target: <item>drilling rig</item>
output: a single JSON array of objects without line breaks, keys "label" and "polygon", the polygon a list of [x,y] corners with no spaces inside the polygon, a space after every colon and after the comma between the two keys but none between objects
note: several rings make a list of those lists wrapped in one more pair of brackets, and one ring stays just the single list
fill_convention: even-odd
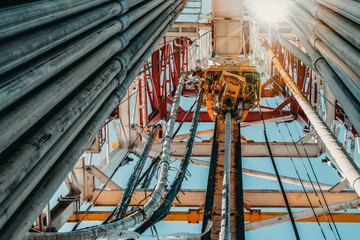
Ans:
[{"label": "drilling rig", "polygon": [[360,3],[356,0],[317,0],[301,1],[279,0],[68,0],[3,0],[0,4],[0,198],[0,239],[136,239],[144,237],[182,239],[328,239],[354,239],[357,229],[348,230],[348,223],[359,224],[360,188],[360,151]]}]

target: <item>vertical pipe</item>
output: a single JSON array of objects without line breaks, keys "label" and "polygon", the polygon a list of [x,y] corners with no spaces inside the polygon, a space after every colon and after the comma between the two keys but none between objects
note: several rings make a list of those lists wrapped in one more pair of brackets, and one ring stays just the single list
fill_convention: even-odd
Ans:
[{"label": "vertical pipe", "polygon": [[262,39],[261,41],[266,50],[272,59],[274,64],[280,73],[291,92],[305,113],[312,124],[325,145],[333,157],[346,178],[348,179],[351,185],[360,197],[360,171],[354,162],[338,141],[334,135],[326,124],[305,97],[302,93],[301,89],[298,86],[285,70],[265,39]]},{"label": "vertical pipe", "polygon": [[221,240],[231,239],[230,226],[230,179],[231,157],[231,113],[227,111],[225,119],[225,141],[224,158],[223,181],[222,201],[221,216],[221,229],[220,233],[219,238]]}]

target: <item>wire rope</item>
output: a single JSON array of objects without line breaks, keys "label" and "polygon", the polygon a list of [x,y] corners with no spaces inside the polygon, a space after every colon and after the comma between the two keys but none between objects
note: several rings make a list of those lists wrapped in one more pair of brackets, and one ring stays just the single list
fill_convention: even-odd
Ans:
[{"label": "wire rope", "polygon": [[266,131],[266,127],[264,119],[262,114],[260,104],[259,106],[259,112],[262,120],[263,126],[263,130],[266,143],[269,153],[272,164],[281,190],[286,206],[287,210],[289,214],[296,239],[299,240],[300,240],[300,238],[291,209],[281,180],[280,177],[271,149],[269,143]]},{"label": "wire rope", "polygon": [[[311,179],[307,169],[303,161],[297,145],[286,121],[284,121],[284,123],[288,131],[293,143],[296,150],[303,165],[309,180],[310,181],[315,193],[320,205],[322,208],[325,214],[324,214],[329,224],[329,226],[331,230],[334,235],[335,239],[337,239],[334,232],[326,213],[326,212],[314,186]],[[340,240],[341,240],[341,238],[339,232],[337,228],[331,212],[329,208],[323,192],[319,182],[315,171],[311,162],[305,146],[303,142],[303,141],[300,140],[302,146],[304,150],[306,157],[311,168],[311,170],[314,176],[319,189],[325,204],[328,212],[329,212],[330,217],[333,224],[336,232]],[[300,138],[300,133],[294,121],[294,125],[297,132]],[[280,110],[280,114],[283,119],[284,117]],[[277,99],[275,97],[275,101],[278,106],[278,104]],[[266,98],[265,97],[266,103],[267,101],[268,106],[270,106]]]}]

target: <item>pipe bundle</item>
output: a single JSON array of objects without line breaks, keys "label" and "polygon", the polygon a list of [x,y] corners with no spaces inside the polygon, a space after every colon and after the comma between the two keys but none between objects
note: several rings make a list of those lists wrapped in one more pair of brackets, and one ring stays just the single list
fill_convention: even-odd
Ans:
[{"label": "pipe bundle", "polygon": [[131,83],[167,31],[168,31],[185,4],[180,0],[121,0],[117,1],[101,0],[42,0],[38,1],[13,3],[0,8],[0,69],[0,133],[2,137],[0,141],[0,236],[5,239],[21,239],[53,195],[114,108],[119,105]]},{"label": "pipe bundle", "polygon": [[300,40],[311,58],[312,67],[317,70],[328,84],[331,90],[345,112],[350,121],[359,132],[360,128],[360,25],[360,3],[353,0],[340,1],[326,0],[318,0],[314,1],[306,1],[292,4],[288,18],[297,36]]}]

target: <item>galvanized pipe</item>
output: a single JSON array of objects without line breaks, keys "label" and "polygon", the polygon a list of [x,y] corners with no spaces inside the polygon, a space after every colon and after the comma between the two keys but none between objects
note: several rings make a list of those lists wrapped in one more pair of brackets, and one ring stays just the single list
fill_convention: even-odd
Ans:
[{"label": "galvanized pipe", "polygon": [[111,21],[98,27],[79,40],[75,40],[63,47],[55,51],[50,55],[44,57],[40,60],[29,64],[12,75],[7,77],[2,78],[2,82],[0,84],[0,99],[3,99],[0,103],[0,111],[17,101],[25,95],[48,80],[56,74],[78,60],[121,30],[121,25],[119,21]]},{"label": "galvanized pipe", "polygon": [[0,23],[0,40],[25,31],[28,31],[34,28],[80,12],[110,1],[111,0],[76,0],[78,1],[70,0],[42,0],[4,8],[0,10],[0,19],[3,19]]},{"label": "galvanized pipe", "polygon": [[[36,169],[32,170],[32,172],[36,172],[35,179],[43,176],[51,165],[51,161],[46,161],[48,168],[40,168],[36,165],[42,156],[44,156],[51,147],[61,135],[61,131],[57,131],[51,132],[51,128],[43,130],[41,135],[48,136],[46,141],[42,142],[37,142],[45,138],[39,137],[35,137],[33,141],[29,141],[22,149],[22,151],[16,151],[16,155],[8,159],[7,164],[8,164],[6,174],[5,173],[1,175],[0,179],[4,179],[1,187],[5,189],[1,191],[8,194],[3,194],[1,200],[8,196],[9,193],[13,194],[14,189],[29,172],[32,168],[36,166]],[[153,38],[149,36],[154,33],[153,29],[149,28],[143,33],[139,39],[142,40],[146,39],[148,43],[151,42]],[[110,63],[116,65],[116,69],[110,68],[113,70],[110,74],[114,75],[118,74],[120,70],[124,68],[124,66],[117,59]],[[162,23],[168,13],[164,12],[153,24],[153,27],[157,28],[160,23]],[[76,119],[76,115],[71,117],[67,117],[65,122],[67,126],[72,123],[71,119]],[[61,141],[64,141],[60,144],[66,147],[67,142],[71,141],[70,136]],[[13,204],[10,208],[15,211],[17,205]],[[139,47],[136,40],[136,42],[130,46]],[[63,126],[59,128],[64,132],[67,128]],[[38,182],[31,181],[32,185]],[[156,33],[161,30],[161,27],[155,32]],[[24,189],[21,185],[18,189]],[[54,124],[50,120],[49,124]],[[81,126],[77,127],[80,131]],[[55,117],[56,121],[60,119]],[[24,181],[21,183],[27,185]],[[22,191],[18,192],[23,195]],[[73,109],[78,111],[78,108]],[[77,102],[75,99],[75,105]],[[31,188],[27,189],[31,191]],[[74,130],[70,132],[75,132]],[[32,144],[34,142],[37,144]],[[8,217],[7,215],[3,217]]]},{"label": "galvanized pipe", "polygon": [[227,111],[225,118],[225,142],[224,153],[223,180],[222,195],[221,218],[221,228],[219,238],[221,240],[231,239],[230,224],[230,185],[231,163],[231,113]]},{"label": "galvanized pipe", "polygon": [[278,70],[286,83],[293,96],[297,101],[307,116],[314,128],[336,162],[346,178],[347,178],[351,185],[357,193],[360,196],[360,170],[354,162],[353,160],[344,149],[335,136],[313,107],[308,101],[302,93],[301,89],[298,86],[294,81],[289,75],[281,64],[278,58],[274,54],[266,40],[262,38],[261,42],[270,56],[275,66]]},{"label": "galvanized pipe", "polygon": [[112,94],[104,103],[99,110],[91,119],[81,131],[52,168],[50,173],[45,176],[34,189],[30,195],[30,197],[26,200],[8,222],[6,226],[0,230],[0,235],[5,239],[11,239],[18,240],[23,239],[24,235],[28,232],[29,227],[33,224],[34,220],[42,210],[56,191],[83,153],[83,150],[87,148],[98,131],[102,126],[106,118],[110,115],[114,108],[118,105],[120,101],[116,95]]},{"label": "galvanized pipe", "polygon": [[22,64],[59,45],[92,28],[121,13],[122,9],[120,3],[109,3],[90,11],[88,11],[70,19],[60,22],[54,26],[50,26],[36,30],[24,35],[20,35],[20,37],[4,42],[0,47],[0,52],[2,53],[0,56],[0,75]]},{"label": "galvanized pipe", "polygon": [[[3,127],[0,132],[4,137],[0,144],[0,152],[7,148],[13,142],[32,126],[51,109],[82,82],[99,67],[99,62],[105,62],[114,54],[123,49],[128,41],[123,42],[121,37],[107,42],[103,47],[80,62],[70,71],[66,73],[42,89],[34,96],[26,101],[19,107],[11,110],[4,118],[0,119],[0,123]],[[144,30],[141,36],[134,41],[117,56],[117,60],[121,62],[122,68],[131,67],[139,56],[138,55],[144,51],[143,43],[144,39],[151,39],[146,43],[150,44],[152,39],[156,38],[151,34],[160,32],[163,28],[171,19],[167,17],[173,8],[169,7],[152,23],[152,27]],[[131,32],[135,29],[131,28],[127,31]],[[42,101],[42,99],[47,99],[47,101]],[[135,30],[139,30],[137,27]]]},{"label": "galvanized pipe", "polygon": [[360,49],[360,27],[356,24],[331,10],[325,7],[319,5],[311,1],[304,1],[303,4],[312,15],[322,21],[341,36],[351,43],[359,49]]},{"label": "galvanized pipe", "polygon": [[360,100],[360,76],[358,75],[335,54],[334,54],[330,48],[319,39],[315,39],[314,45],[316,48],[322,55],[332,68],[340,77],[343,81],[344,83],[352,93],[354,97]]},{"label": "galvanized pipe", "polygon": [[348,117],[355,127],[355,129],[360,129],[360,122],[357,120],[360,119],[360,104],[355,104],[359,102],[358,101],[351,92],[348,88],[325,60],[320,54],[310,43],[308,37],[304,34],[310,34],[307,29],[304,23],[300,21],[295,22],[292,18],[289,18],[289,22],[290,22],[297,36],[305,48],[312,60],[314,67],[319,71],[321,75],[328,84],[329,87],[341,105]]},{"label": "galvanized pipe", "polygon": [[[128,71],[130,72],[127,76],[127,80],[125,80],[123,84],[117,89],[117,93],[121,99],[126,95],[126,92],[130,86],[134,78],[138,75],[138,71]],[[173,18],[173,20],[163,29],[161,34],[165,35],[171,27],[173,23],[179,14],[180,12],[179,10]],[[135,62],[133,68],[138,68],[138,69],[142,68],[148,59],[144,60]],[[147,49],[143,55],[145,54],[149,54],[149,55],[153,52],[149,51],[152,49],[156,49],[157,45],[155,44],[155,40],[152,45]],[[182,3],[182,0],[176,0],[175,4],[173,5],[178,6],[184,6],[184,3]]]},{"label": "galvanized pipe", "polygon": [[[31,64],[21,71],[16,73],[9,77],[6,77],[0,85],[0,99],[4,99],[0,103],[0,111],[13,103],[38,86],[46,81],[65,68],[79,59],[115,34],[127,29],[118,36],[122,42],[123,46],[127,46],[132,39],[143,29],[161,13],[170,11],[165,9],[172,4],[172,1],[150,1],[151,5],[145,4],[146,8],[142,8],[137,14],[132,13],[137,11],[137,9],[123,15],[118,20],[114,20],[102,25],[80,39],[70,43],[55,52],[49,56],[47,56],[36,62]],[[154,9],[151,8],[160,2],[164,2]],[[145,15],[142,15],[146,13],[145,9],[149,12]],[[135,21],[141,17],[141,19],[135,22]]]},{"label": "galvanized pipe", "polygon": [[[313,209],[317,216],[325,214],[327,214],[330,212],[328,211],[333,212],[350,208],[357,208],[360,204],[360,199],[354,199],[356,200],[352,200],[329,205],[328,208],[319,207],[312,209],[293,213],[293,216],[295,220],[299,220],[311,217],[315,216],[314,215]],[[247,223],[245,225],[245,231],[248,231],[257,229],[274,225],[283,223],[291,221],[290,220],[290,218],[288,214],[285,215],[276,217],[258,221]]]},{"label": "galvanized pipe", "polygon": [[360,4],[358,1],[350,0],[340,0],[342,1],[334,0],[316,0],[318,3],[342,15],[356,23],[360,25]]},{"label": "galvanized pipe", "polygon": [[312,34],[315,34],[316,37],[311,36],[311,40],[314,41],[317,37],[319,38],[340,57],[342,58],[353,71],[360,75],[360,50],[356,48],[343,39],[335,33],[328,27],[312,16],[298,5],[294,4],[292,11],[297,13],[304,17],[304,19],[307,19],[306,24]]},{"label": "galvanized pipe", "polygon": [[[85,125],[87,121],[91,118],[107,97],[120,83],[113,80],[120,68],[120,63],[114,60],[102,70],[97,77],[65,106],[64,109],[54,116],[47,124],[42,127],[38,133],[39,137],[35,137],[33,141],[30,140],[25,143],[26,149],[32,150],[38,145],[34,152],[18,154],[18,159],[14,158],[25,166],[29,165],[29,159],[36,162],[36,166],[31,169],[17,185],[7,189],[1,196],[2,202],[0,206],[0,229],[10,217],[18,208],[24,199],[26,199],[34,188],[48,172],[57,160]],[[60,124],[67,124],[67,120],[75,117],[76,121],[72,123],[70,127],[63,129]],[[50,146],[46,146],[47,142],[34,142],[37,140],[46,139],[46,136],[52,136],[47,141],[54,143]],[[52,139],[54,135],[59,134],[51,130],[55,127],[59,131],[63,133],[56,140]],[[33,142],[33,147],[27,146]],[[33,156],[29,156],[26,154],[33,154]],[[19,151],[25,148],[21,147]],[[80,102],[82,105],[77,106]],[[47,148],[46,152],[43,148]],[[36,153],[36,149],[40,152]],[[82,114],[77,114],[77,111]],[[50,126],[52,123],[54,127]]]},{"label": "galvanized pipe", "polygon": [[[139,212],[137,212],[132,215],[120,221],[105,225],[101,228],[97,227],[94,227],[87,229],[80,230],[75,232],[65,233],[55,233],[40,234],[29,234],[27,239],[48,239],[56,237],[56,239],[77,239],[92,238],[96,237],[105,236],[113,232],[113,229],[127,229],[133,226],[138,223],[143,219],[144,215]],[[166,27],[159,35],[157,39],[153,43],[145,52],[138,61],[128,73],[126,83],[122,85],[121,89],[129,85],[137,74],[150,55],[157,46],[161,39],[167,31],[169,27]],[[149,205],[149,203],[144,206],[145,214],[149,214],[157,206],[154,202]],[[171,25],[175,20],[179,13],[176,13],[174,18],[169,25]],[[123,95],[121,93],[126,90],[121,90],[119,95]],[[42,210],[41,205],[38,209]],[[181,1],[178,0],[177,3]],[[124,74],[121,76],[125,76]],[[184,6],[184,4],[181,5]]]},{"label": "galvanized pipe", "polygon": [[[3,116],[0,120],[1,127],[0,132],[4,137],[0,143],[0,152],[1,152],[28,130],[63,99],[74,90],[102,65],[98,63],[104,63],[115,53],[121,49],[121,41],[114,39],[109,41],[102,47],[77,64],[78,65],[44,87],[36,94],[16,108],[12,109],[7,115]],[[5,185],[9,183],[10,179],[3,178],[3,174],[0,175],[0,191],[4,190]],[[13,163],[14,162],[0,163],[0,168],[10,170]]]}]

